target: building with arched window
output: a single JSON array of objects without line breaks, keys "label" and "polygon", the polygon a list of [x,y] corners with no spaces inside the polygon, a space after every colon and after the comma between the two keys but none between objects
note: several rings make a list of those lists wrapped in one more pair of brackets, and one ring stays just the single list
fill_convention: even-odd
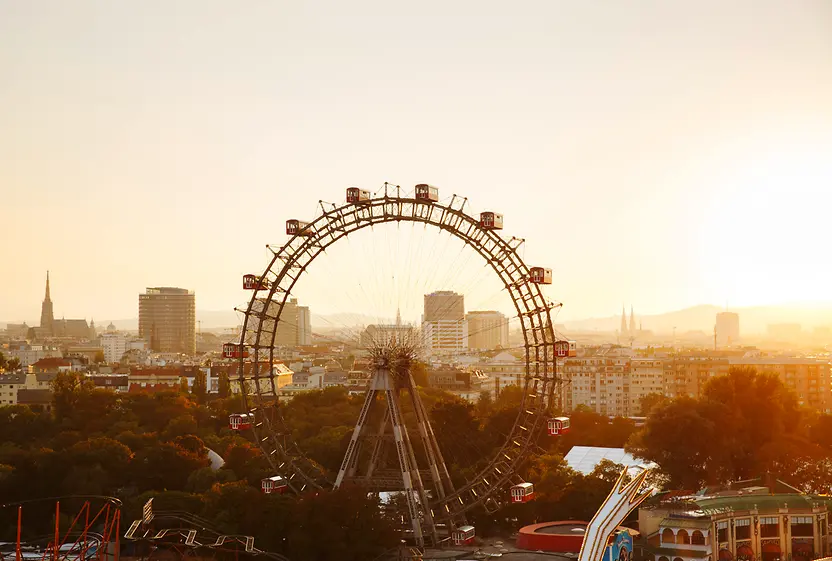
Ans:
[{"label": "building with arched window", "polygon": [[830,555],[828,498],[804,494],[777,480],[770,486],[753,486],[715,491],[706,490],[694,495],[674,493],[666,494],[642,506],[639,511],[639,528],[641,532],[644,558],[650,561],[807,561]]}]

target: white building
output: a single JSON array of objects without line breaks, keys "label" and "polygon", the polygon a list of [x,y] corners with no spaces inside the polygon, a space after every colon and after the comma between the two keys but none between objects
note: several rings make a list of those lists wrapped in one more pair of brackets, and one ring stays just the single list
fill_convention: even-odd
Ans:
[{"label": "white building", "polygon": [[465,320],[464,305],[464,296],[450,291],[439,291],[424,295],[424,307],[422,329],[422,335],[425,348],[428,355],[456,355],[466,351],[468,339],[467,324]]},{"label": "white building", "polygon": [[127,334],[115,332],[106,332],[100,335],[100,345],[103,349],[105,361],[110,364],[119,362],[124,354],[128,349],[129,338]]},{"label": "white building", "polygon": [[27,367],[44,358],[59,358],[63,356],[59,348],[42,345],[22,343],[23,344],[12,344],[8,350],[3,352],[9,357],[19,359],[22,367]]},{"label": "white building", "polygon": [[525,361],[516,357],[508,352],[501,352],[492,358],[473,364],[472,367],[488,377],[482,388],[496,393],[500,388],[511,385],[517,385],[522,386],[525,378]]},{"label": "white building", "polygon": [[426,352],[429,356],[442,355],[454,355],[462,353],[467,350],[467,345],[468,335],[467,324],[464,320],[443,320],[425,321],[422,326],[422,335]]}]

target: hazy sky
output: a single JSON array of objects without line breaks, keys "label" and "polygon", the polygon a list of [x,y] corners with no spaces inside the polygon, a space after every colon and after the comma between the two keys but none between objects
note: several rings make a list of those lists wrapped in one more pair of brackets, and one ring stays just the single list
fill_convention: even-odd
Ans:
[{"label": "hazy sky", "polygon": [[[146,286],[169,285],[196,290],[198,309],[229,309],[245,301],[239,276],[264,269],[269,255],[263,244],[284,242],[284,219],[313,216],[318,199],[340,202],[350,184],[376,189],[386,180],[408,187],[423,181],[468,196],[474,210],[493,209],[506,213],[506,236],[526,237],[525,259],[555,269],[550,296],[565,303],[561,319],[617,313],[623,302],[646,314],[702,303],[744,305],[832,298],[832,226],[832,2],[787,0],[456,2],[417,2],[37,1],[0,0],[0,193],[3,227],[0,320],[38,320],[46,269],[51,269],[56,315],[104,320],[137,316],[137,296]],[[356,258],[348,261],[343,278],[310,274],[305,299],[322,314],[359,304],[348,299],[330,307],[341,283],[366,275],[347,289],[356,295],[380,277],[397,288],[386,309],[405,291],[412,303],[437,285],[399,282]],[[451,278],[461,262],[442,257],[441,264]],[[368,235],[369,252],[392,242]]]}]

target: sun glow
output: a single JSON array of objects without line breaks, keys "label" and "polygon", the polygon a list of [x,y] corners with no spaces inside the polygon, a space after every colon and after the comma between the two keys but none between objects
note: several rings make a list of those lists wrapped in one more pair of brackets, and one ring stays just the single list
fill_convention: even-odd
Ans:
[{"label": "sun glow", "polygon": [[751,154],[745,149],[742,158],[737,158],[724,176],[717,178],[711,203],[701,227],[700,262],[707,273],[706,281],[708,292],[716,302],[739,306],[804,301],[832,301],[832,260],[828,257],[832,240],[832,137],[823,138],[818,135],[808,138],[804,135],[800,139],[782,137]]}]

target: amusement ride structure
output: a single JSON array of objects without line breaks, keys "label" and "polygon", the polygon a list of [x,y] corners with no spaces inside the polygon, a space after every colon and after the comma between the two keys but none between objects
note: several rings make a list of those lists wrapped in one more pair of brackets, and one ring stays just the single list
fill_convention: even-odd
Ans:
[{"label": "amusement ride structure", "polygon": [[[491,211],[473,215],[466,212],[467,198],[455,196],[440,202],[438,188],[422,183],[406,194],[400,187],[385,183],[383,190],[376,193],[349,187],[344,204],[319,202],[319,214],[309,222],[294,219],[286,220],[287,241],[278,248],[269,246],[272,256],[263,273],[244,275],[243,288],[251,291],[239,342],[224,344],[223,357],[239,360],[238,374],[246,411],[232,416],[230,424],[233,429],[251,429],[275,474],[263,481],[263,492],[302,492],[353,483],[365,486],[371,492],[396,491],[403,492],[410,522],[406,537],[418,547],[441,542],[446,535],[458,546],[473,541],[475,529],[466,523],[466,513],[479,505],[492,513],[508,502],[525,502],[533,497],[533,483],[522,480],[519,469],[535,452],[540,434],[557,435],[569,429],[568,417],[551,417],[562,381],[557,372],[557,358],[575,355],[575,343],[557,338],[550,313],[559,305],[545,297],[543,286],[552,283],[552,269],[526,266],[518,250],[526,240],[502,237],[503,215]],[[372,370],[364,403],[337,475],[328,472],[305,455],[293,438],[278,402],[279,389],[271,366],[277,358],[276,335],[286,322],[280,318],[292,293],[312,262],[331,246],[362,229],[395,221],[420,223],[451,234],[479,254],[501,282],[513,305],[523,337],[524,365],[522,400],[512,427],[494,456],[465,485],[453,485],[426,411],[413,382],[411,366],[418,356],[417,342],[403,338],[382,341],[371,346]],[[406,398],[416,417],[416,427],[406,427],[400,403]],[[413,441],[419,442],[428,464],[419,467]]]}]

